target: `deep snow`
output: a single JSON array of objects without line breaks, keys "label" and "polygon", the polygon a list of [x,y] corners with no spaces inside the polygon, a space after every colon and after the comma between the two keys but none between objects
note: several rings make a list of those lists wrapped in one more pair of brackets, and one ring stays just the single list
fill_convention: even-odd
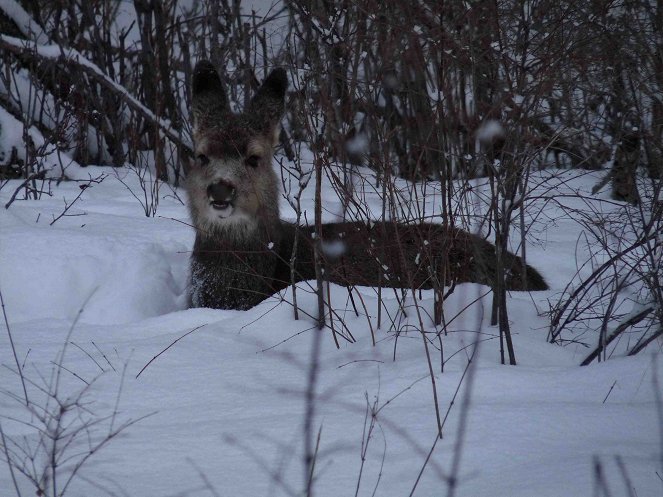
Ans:
[{"label": "deep snow", "polygon": [[[82,170],[94,177],[107,175],[103,182],[87,188],[65,217],[49,225],[80,192],[79,182],[63,182],[40,200],[17,200],[8,210],[0,209],[0,286],[11,331],[27,379],[30,401],[42,405],[47,401],[38,387],[47,384],[60,350],[71,332],[63,363],[61,398],[76,393],[97,377],[85,396],[87,417],[111,416],[120,390],[116,424],[150,415],[128,428],[90,459],[66,495],[194,496],[217,495],[285,495],[303,489],[303,432],[306,388],[314,321],[309,316],[294,322],[289,290],[246,312],[186,308],[187,259],[194,240],[186,209],[167,186],[161,186],[157,217],[146,218],[142,207],[117,177],[142,198],[135,172],[92,167]],[[458,441],[466,385],[472,385],[460,460],[457,496],[593,496],[596,457],[601,463],[613,495],[627,495],[615,457],[620,457],[638,497],[662,495],[663,458],[655,378],[663,386],[663,366],[655,345],[639,357],[619,358],[582,368],[577,366],[587,350],[577,347],[560,347],[546,343],[548,299],[553,300],[575,273],[579,226],[549,206],[534,229],[541,243],[529,247],[528,260],[544,274],[552,288],[549,292],[511,294],[509,303],[518,367],[500,366],[497,329],[488,325],[490,300],[488,296],[456,318],[442,338],[444,370],[441,374],[437,338],[430,342],[440,411],[443,418],[465,369],[476,336],[481,340],[473,368],[466,378],[414,495],[445,495]],[[376,336],[374,347],[362,305],[356,318],[344,288],[333,286],[330,294],[335,309],[354,336],[356,344],[341,339],[338,351],[328,329],[323,334],[314,428],[321,431],[314,489],[317,496],[355,495],[359,475],[367,403],[381,408],[366,454],[358,495],[408,496],[437,433],[431,382],[415,308],[400,312],[394,294],[386,292],[382,330],[376,330],[377,299],[374,290],[359,288]],[[22,390],[4,325],[0,340],[0,424],[6,436],[35,448],[38,441],[37,421],[21,404]],[[465,283],[459,286],[444,307],[448,320],[487,288]],[[548,187],[590,189],[597,177],[574,177],[572,172],[551,180],[544,171],[533,178]],[[339,206],[328,182],[325,187],[325,219],[334,220]],[[0,496],[15,495],[7,466],[0,464]],[[315,317],[316,301],[302,282],[299,297],[301,307]],[[3,206],[19,183],[14,180],[0,190]],[[91,433],[92,438],[105,435],[111,421],[106,418]],[[35,495],[27,480],[17,474],[23,495]],[[89,443],[84,436],[67,454],[74,455]],[[195,329],[164,352],[136,377],[146,364],[176,340]],[[424,292],[423,308],[432,310],[432,294]],[[367,203],[379,212],[375,194],[367,194]],[[311,208],[313,195],[306,191],[303,206]],[[435,331],[429,317],[422,317],[426,331]],[[283,216],[295,217],[283,199]],[[71,430],[83,421],[70,416]]]}]

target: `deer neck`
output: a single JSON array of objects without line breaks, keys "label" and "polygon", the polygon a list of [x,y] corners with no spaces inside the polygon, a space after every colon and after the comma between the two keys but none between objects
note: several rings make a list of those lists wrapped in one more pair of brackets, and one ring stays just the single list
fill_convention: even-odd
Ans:
[{"label": "deer neck", "polygon": [[241,222],[228,222],[220,223],[206,230],[198,229],[196,233],[196,240],[193,252],[204,250],[218,250],[224,248],[228,250],[237,249],[270,250],[281,243],[282,231],[281,223],[278,217],[278,210],[275,212],[268,216],[259,216],[255,219]]}]

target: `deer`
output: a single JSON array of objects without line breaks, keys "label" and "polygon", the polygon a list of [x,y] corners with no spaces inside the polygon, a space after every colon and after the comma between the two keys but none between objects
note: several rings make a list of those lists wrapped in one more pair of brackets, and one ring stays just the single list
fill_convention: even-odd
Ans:
[{"label": "deer", "polygon": [[[241,114],[232,112],[219,73],[209,61],[201,60],[196,64],[193,75],[191,112],[194,148],[194,158],[187,173],[186,186],[190,214],[195,233],[195,241],[190,260],[190,306],[195,307],[247,310],[293,283],[316,279],[316,251],[326,280],[340,285],[417,289],[428,289],[465,282],[494,286],[497,260],[494,245],[481,237],[456,227],[428,222],[408,223],[389,221],[347,221],[325,224],[317,232],[315,226],[300,226],[281,220],[279,208],[279,180],[272,163],[274,148],[278,142],[288,83],[286,71],[279,67],[270,73]],[[507,252],[503,257],[506,289],[516,291],[536,291],[549,289],[543,277],[514,254]],[[324,250],[332,245],[343,250]],[[293,259],[295,236],[298,241]]]}]

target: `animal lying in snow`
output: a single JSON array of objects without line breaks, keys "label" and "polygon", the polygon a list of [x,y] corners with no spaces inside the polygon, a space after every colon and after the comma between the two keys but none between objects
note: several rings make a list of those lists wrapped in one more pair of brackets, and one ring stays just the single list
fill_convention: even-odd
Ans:
[{"label": "animal lying in snow", "polygon": [[[495,278],[496,255],[494,246],[480,237],[457,228],[428,223],[416,224],[347,222],[322,225],[321,233],[314,236],[314,227],[297,227],[280,219],[278,179],[271,164],[274,145],[277,139],[287,86],[286,71],[277,68],[266,79],[243,113],[235,114],[230,110],[220,77],[210,62],[201,60],[196,66],[193,79],[193,120],[195,159],[187,178],[188,203],[196,235],[191,261],[191,306],[230,309],[248,309],[291,283],[291,259],[296,232],[298,240],[294,271],[296,281],[315,279],[314,238],[321,237],[325,278],[338,284],[424,289],[437,287],[452,282],[474,282],[492,286]],[[508,252],[504,257],[507,290],[544,290],[548,288],[542,276],[530,266],[526,266],[524,279],[522,259]],[[342,250],[324,250],[328,246]]]}]

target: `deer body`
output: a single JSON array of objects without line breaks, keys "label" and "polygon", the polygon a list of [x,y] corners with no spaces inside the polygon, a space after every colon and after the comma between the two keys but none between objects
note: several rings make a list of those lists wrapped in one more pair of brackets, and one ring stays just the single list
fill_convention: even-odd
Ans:
[{"label": "deer body", "polygon": [[[248,309],[292,283],[290,261],[296,235],[298,239],[294,268],[297,281],[315,279],[314,238],[320,237],[326,278],[339,284],[425,289],[455,282],[475,282],[491,285],[494,279],[496,254],[494,246],[481,238],[459,229],[427,223],[414,224],[346,222],[322,225],[322,233],[314,233],[313,227],[298,227],[280,220],[278,206],[278,180],[271,164],[272,150],[277,137],[287,84],[285,72],[277,69],[267,78],[243,114],[235,115],[230,111],[218,73],[208,61],[200,61],[194,70],[193,93],[193,120],[196,160],[188,175],[187,186],[191,216],[196,230],[196,238],[191,259],[191,304],[196,307]],[[507,252],[505,259],[507,290],[547,290],[544,279],[528,265],[523,276],[521,259]]]}]

